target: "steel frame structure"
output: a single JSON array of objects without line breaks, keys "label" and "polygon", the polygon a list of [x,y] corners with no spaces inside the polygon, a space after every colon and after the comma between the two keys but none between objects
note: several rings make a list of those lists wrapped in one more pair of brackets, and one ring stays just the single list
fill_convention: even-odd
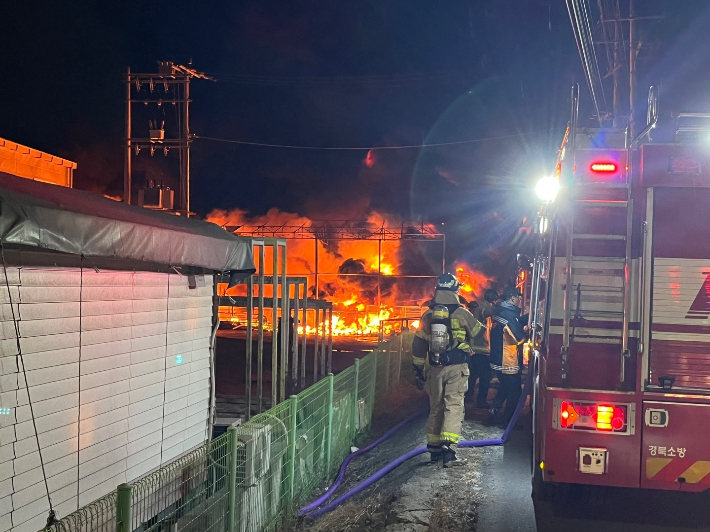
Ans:
[{"label": "steel frame structure", "polygon": [[[263,376],[264,352],[264,324],[267,310],[271,309],[271,321],[273,325],[271,354],[272,372],[271,407],[286,400],[287,378],[290,382],[292,391],[306,386],[306,360],[308,346],[306,328],[310,312],[314,311],[313,383],[329,374],[332,368],[332,304],[326,301],[309,299],[307,295],[308,281],[306,277],[286,276],[286,240],[277,238],[248,238],[258,259],[258,271],[241,282],[246,288],[246,296],[220,296],[218,306],[244,310],[246,318],[245,379],[245,399],[247,420],[252,414],[252,361],[254,350],[253,328],[257,327],[257,376],[256,413],[264,412]],[[288,349],[289,341],[287,334],[276,335],[276,329],[287,332],[288,328],[292,309],[294,314],[294,323],[290,345],[291,362],[289,371]],[[271,249],[271,270],[275,275],[266,276],[266,248]],[[265,298],[265,286],[272,286],[271,298]],[[230,280],[225,273],[219,281],[226,284]],[[303,334],[298,333],[300,323],[303,323]]]},{"label": "steel frame structure", "polygon": [[[225,226],[226,230],[243,237],[262,238],[268,237],[286,240],[313,240],[314,244],[315,261],[314,282],[316,299],[320,291],[319,277],[323,275],[334,276],[377,277],[378,282],[377,307],[381,310],[382,252],[382,241],[414,241],[441,242],[442,250],[441,256],[442,273],[446,273],[446,236],[438,231],[432,224],[411,222],[403,222],[397,225],[378,224],[360,220],[314,220],[309,224],[283,224],[279,225],[263,224],[247,224],[239,226]],[[320,272],[320,266],[318,244],[319,240],[326,244],[338,241],[378,241],[378,273],[352,273]],[[393,278],[430,278],[435,279],[437,275],[387,275]]]}]

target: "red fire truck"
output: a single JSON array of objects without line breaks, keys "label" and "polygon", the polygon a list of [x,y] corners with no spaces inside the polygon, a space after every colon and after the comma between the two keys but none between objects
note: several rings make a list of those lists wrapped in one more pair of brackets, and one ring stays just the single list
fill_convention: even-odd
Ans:
[{"label": "red fire truck", "polygon": [[708,115],[681,114],[674,117],[680,126],[675,142],[654,142],[657,97],[653,88],[649,96],[648,122],[633,140],[624,129],[587,129],[578,125],[578,91],[573,90],[572,118],[558,157],[559,194],[540,213],[538,249],[530,276],[530,315],[534,404],[533,495],[543,497],[550,486],[579,485],[699,492],[710,489],[710,142],[698,142],[696,120],[710,119]]}]

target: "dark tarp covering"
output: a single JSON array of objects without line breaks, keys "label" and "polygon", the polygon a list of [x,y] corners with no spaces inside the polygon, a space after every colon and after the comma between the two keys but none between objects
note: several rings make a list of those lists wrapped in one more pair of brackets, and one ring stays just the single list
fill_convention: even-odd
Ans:
[{"label": "dark tarp covering", "polygon": [[255,271],[251,244],[214,224],[124,204],[88,192],[42,183],[0,172],[0,235],[3,245],[36,248],[43,251],[50,250],[75,255],[140,261],[171,266],[192,266],[222,272],[241,272],[244,276]]}]

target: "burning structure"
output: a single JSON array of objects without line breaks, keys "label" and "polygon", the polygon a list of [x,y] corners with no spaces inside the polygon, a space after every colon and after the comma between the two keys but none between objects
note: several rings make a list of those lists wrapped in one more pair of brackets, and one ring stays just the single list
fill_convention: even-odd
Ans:
[{"label": "burning structure", "polygon": [[[411,324],[422,314],[421,307],[430,298],[433,282],[438,274],[446,271],[445,253],[446,247],[445,236],[431,224],[404,222],[376,213],[361,221],[318,221],[273,209],[262,217],[248,218],[243,211],[215,211],[207,218],[237,235],[258,238],[278,238],[288,242],[287,269],[290,276],[304,277],[307,281],[308,299],[332,302],[333,310],[329,325],[334,336],[348,336],[369,337],[386,335],[401,323]],[[470,300],[488,286],[493,279],[462,263],[454,266],[462,284],[462,296]],[[315,334],[316,322],[314,316],[303,324],[306,334]]]},{"label": "burning structure", "polygon": [[[217,338],[234,346],[220,351],[229,354],[217,373],[218,395],[222,395],[222,407],[218,406],[227,421],[236,416],[258,412],[338,369],[338,357],[333,365],[333,337],[338,349],[368,350],[378,340],[405,327],[416,327],[424,304],[431,298],[435,278],[445,269],[445,236],[430,224],[401,222],[375,213],[362,221],[316,221],[274,209],[260,218],[248,218],[243,211],[214,211],[207,219],[252,242],[257,274],[233,287],[225,277],[218,286],[220,319],[231,326],[219,333]],[[468,300],[475,298],[492,280],[464,264],[456,264],[455,269],[462,284],[462,296]],[[232,377],[241,371],[245,374],[244,388]],[[239,355],[243,348],[246,356]]]}]

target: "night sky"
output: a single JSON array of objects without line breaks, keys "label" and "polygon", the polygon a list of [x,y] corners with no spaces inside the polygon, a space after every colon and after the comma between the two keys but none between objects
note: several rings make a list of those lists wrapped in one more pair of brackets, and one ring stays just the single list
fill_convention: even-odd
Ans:
[{"label": "night sky", "polygon": [[[202,216],[214,208],[242,208],[258,215],[273,207],[316,218],[363,218],[371,209],[445,224],[459,258],[474,258],[491,247],[510,240],[522,218],[534,211],[530,188],[538,177],[550,172],[569,114],[569,88],[573,82],[581,83],[583,99],[588,95],[564,0],[333,1],[89,2],[73,0],[69,2],[13,2],[3,6],[0,61],[3,77],[0,105],[0,136],[77,161],[76,187],[119,196],[122,190],[125,89],[121,79],[130,64],[133,71],[155,71],[158,59],[188,64],[218,78],[217,83],[195,80],[192,85],[191,130],[199,135],[264,143],[329,147],[391,146],[503,137],[489,141],[418,150],[326,151],[253,147],[196,139],[192,151],[193,208]],[[665,16],[640,24],[639,87],[661,84],[664,113],[691,105],[708,111],[710,58],[710,2],[703,0],[642,0],[639,14]],[[172,184],[170,161],[142,153],[135,160],[136,172]],[[582,114],[588,117],[589,103],[582,105]]]}]

